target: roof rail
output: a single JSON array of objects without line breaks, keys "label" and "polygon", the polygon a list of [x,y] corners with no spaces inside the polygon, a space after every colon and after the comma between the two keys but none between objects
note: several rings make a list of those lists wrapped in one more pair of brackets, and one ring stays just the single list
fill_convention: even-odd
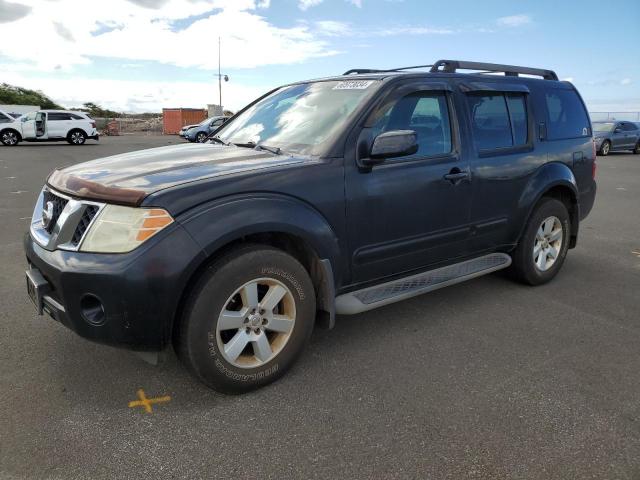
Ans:
[{"label": "roof rail", "polygon": [[428,68],[434,65],[418,65],[416,66],[412,66],[395,68],[391,69],[353,69],[346,71],[343,75],[357,74],[376,73],[389,73],[396,72],[413,69],[424,68]]},{"label": "roof rail", "polygon": [[453,60],[437,60],[430,69],[432,73],[442,72],[447,73],[456,73],[458,69],[467,70],[481,70],[487,73],[501,72],[508,76],[517,76],[521,74],[533,75],[542,77],[546,80],[558,80],[556,73],[551,70],[525,67],[480,62],[476,62]]}]

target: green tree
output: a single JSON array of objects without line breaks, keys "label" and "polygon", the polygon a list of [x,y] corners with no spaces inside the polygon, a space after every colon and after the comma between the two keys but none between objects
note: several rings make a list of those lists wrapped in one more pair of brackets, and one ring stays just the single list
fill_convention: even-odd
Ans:
[{"label": "green tree", "polygon": [[44,109],[61,109],[64,108],[54,102],[42,92],[2,83],[0,86],[0,104],[19,105],[37,105]]}]

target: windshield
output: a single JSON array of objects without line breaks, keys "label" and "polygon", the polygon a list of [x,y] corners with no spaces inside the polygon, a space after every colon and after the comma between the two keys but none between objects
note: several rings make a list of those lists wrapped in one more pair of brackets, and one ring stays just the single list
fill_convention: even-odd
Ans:
[{"label": "windshield", "polygon": [[615,124],[616,123],[608,122],[595,122],[591,125],[593,125],[593,130],[596,132],[609,132],[614,128]]},{"label": "windshield", "polygon": [[219,132],[218,137],[224,141],[236,144],[263,144],[301,153],[313,153],[324,142],[342,128],[348,117],[371,91],[375,90],[375,80],[352,80],[348,81],[331,81],[300,84],[280,88],[239,115]]}]

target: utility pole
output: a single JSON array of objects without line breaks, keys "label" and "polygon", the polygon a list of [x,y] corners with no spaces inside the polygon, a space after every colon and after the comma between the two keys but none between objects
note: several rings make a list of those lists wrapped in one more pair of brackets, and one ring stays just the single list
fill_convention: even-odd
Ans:
[{"label": "utility pole", "polygon": [[223,75],[221,72],[221,37],[218,37],[219,50],[218,61],[218,72],[219,94],[219,104],[220,108],[224,111],[222,105],[222,80],[228,83],[229,79],[228,75]]}]

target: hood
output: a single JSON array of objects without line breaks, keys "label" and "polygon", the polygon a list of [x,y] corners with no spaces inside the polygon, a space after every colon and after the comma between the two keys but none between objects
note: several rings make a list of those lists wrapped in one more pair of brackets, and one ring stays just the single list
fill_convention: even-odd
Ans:
[{"label": "hood", "polygon": [[99,159],[56,170],[49,176],[47,183],[53,188],[73,196],[128,205],[139,205],[147,195],[163,189],[208,178],[254,171],[310,161],[309,157],[292,157],[288,155],[275,155],[271,153],[248,148],[207,143],[199,144],[177,145],[137,151]]},{"label": "hood", "polygon": [[192,125],[187,125],[183,126],[181,130],[183,130],[184,131],[198,126],[200,124],[196,124]]}]

